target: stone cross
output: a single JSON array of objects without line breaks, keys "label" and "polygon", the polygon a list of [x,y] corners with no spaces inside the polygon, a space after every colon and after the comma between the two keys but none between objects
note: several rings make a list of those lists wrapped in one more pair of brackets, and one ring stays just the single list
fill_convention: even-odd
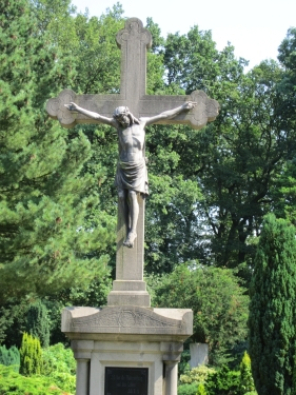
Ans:
[{"label": "stone cross", "polygon": [[[57,98],[51,99],[47,102],[46,109],[50,117],[59,120],[62,126],[69,128],[82,123],[99,123],[99,121],[91,119],[85,115],[71,112],[64,105],[73,101],[81,107],[107,117],[112,118],[115,108],[121,106],[127,106],[135,117],[150,117],[165,111],[178,107],[186,101],[192,101],[198,103],[191,111],[179,114],[175,118],[159,122],[167,124],[189,124],[198,130],[217,117],[219,109],[218,103],[214,99],[209,99],[203,91],[194,91],[188,96],[177,95],[173,96],[160,96],[146,95],[146,50],[151,47],[152,39],[150,32],[143,28],[142,22],[136,18],[132,18],[126,21],[125,26],[116,36],[117,43],[122,52],[121,63],[121,82],[119,94],[93,95],[77,95],[71,90],[64,90]],[[139,207],[139,215],[137,229],[137,238],[133,249],[128,249],[122,245],[126,233],[122,207],[118,207],[116,279],[113,284],[113,289],[108,298],[108,305],[127,305],[150,306],[150,301],[143,278],[144,256],[144,214],[145,208],[143,199],[138,195]]]}]

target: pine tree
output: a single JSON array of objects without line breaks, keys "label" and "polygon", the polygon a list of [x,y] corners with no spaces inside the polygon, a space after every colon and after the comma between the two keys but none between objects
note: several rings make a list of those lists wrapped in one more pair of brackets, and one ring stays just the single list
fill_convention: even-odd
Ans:
[{"label": "pine tree", "polygon": [[293,375],[295,371],[296,331],[296,307],[295,303],[296,293],[296,252],[295,229],[288,221],[281,219],[276,219],[272,213],[265,217],[256,256],[255,267],[251,291],[250,316],[249,320],[250,332],[250,354],[252,362],[252,368],[255,385],[259,395],[291,395],[295,393],[293,389],[295,385]]},{"label": "pine tree", "polygon": [[39,339],[35,338],[27,333],[24,333],[21,347],[20,352],[20,373],[24,375],[40,374],[42,369],[42,351]]},{"label": "pine tree", "polygon": [[[103,272],[108,258],[106,254],[100,252],[113,236],[114,221],[109,224],[107,216],[95,210],[99,200],[97,194],[97,180],[87,172],[81,175],[84,164],[91,156],[91,146],[86,137],[78,131],[69,138],[67,130],[60,127],[58,122],[49,120],[44,108],[46,101],[51,97],[56,97],[61,90],[71,85],[76,73],[75,59],[68,55],[64,56],[57,45],[51,41],[51,36],[40,28],[40,24],[35,16],[36,12],[30,0],[2,0],[0,4],[0,51],[1,55],[0,82],[1,101],[0,106],[0,210],[1,214],[0,231],[0,305],[8,295],[19,297],[30,293],[42,295],[58,291],[66,287],[82,286],[95,275]],[[93,255],[100,255],[98,260],[93,259]]]}]

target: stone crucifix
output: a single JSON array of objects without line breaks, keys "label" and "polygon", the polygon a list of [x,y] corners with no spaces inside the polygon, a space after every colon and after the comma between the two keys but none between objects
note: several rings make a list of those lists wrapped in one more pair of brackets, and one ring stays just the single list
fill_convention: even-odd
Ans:
[{"label": "stone crucifix", "polygon": [[62,126],[69,128],[78,123],[103,123],[111,125],[117,129],[119,142],[119,156],[116,180],[119,196],[118,215],[117,250],[116,279],[120,280],[143,281],[144,233],[144,198],[148,193],[147,184],[148,180],[144,154],[145,126],[152,123],[171,124],[189,124],[198,130],[217,117],[220,105],[201,91],[194,91],[188,96],[160,96],[146,95],[146,52],[153,42],[150,32],[143,28],[142,22],[136,18],[132,18],[126,21],[125,26],[116,36],[117,43],[122,52],[121,63],[121,79],[120,94],[96,95],[77,95],[71,90],[64,90],[57,98],[48,100],[46,110],[52,118],[59,120]]},{"label": "stone crucifix", "polygon": [[134,242],[137,236],[137,225],[139,213],[138,194],[145,198],[148,194],[148,178],[146,164],[146,159],[144,155],[145,141],[145,127],[150,124],[174,117],[180,113],[194,108],[197,103],[191,102],[186,102],[182,105],[174,109],[166,111],[155,116],[135,118],[127,106],[123,106],[117,107],[112,118],[105,117],[97,113],[90,111],[79,106],[76,103],[72,102],[64,106],[71,111],[76,111],[102,123],[107,124],[116,128],[118,133],[119,149],[119,156],[116,177],[116,183],[120,204],[123,209],[124,220],[126,229],[126,237],[122,245],[131,248],[134,246]]}]

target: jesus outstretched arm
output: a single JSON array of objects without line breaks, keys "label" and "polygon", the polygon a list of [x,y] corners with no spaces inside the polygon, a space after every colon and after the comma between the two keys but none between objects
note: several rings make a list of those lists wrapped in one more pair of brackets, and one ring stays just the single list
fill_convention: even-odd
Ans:
[{"label": "jesus outstretched arm", "polygon": [[99,114],[95,112],[90,111],[77,105],[76,103],[72,102],[71,102],[68,104],[63,105],[70,111],[76,111],[91,118],[99,121],[102,123],[110,125],[116,127],[116,123],[114,119],[115,118],[109,118],[102,116]]},{"label": "jesus outstretched arm", "polygon": [[166,119],[170,119],[173,118],[179,114],[183,112],[188,111],[192,109],[196,106],[197,102],[187,101],[182,104],[182,105],[170,110],[161,113],[157,115],[153,116],[149,118],[141,118],[141,120],[144,120],[146,125],[147,125],[161,121]]}]

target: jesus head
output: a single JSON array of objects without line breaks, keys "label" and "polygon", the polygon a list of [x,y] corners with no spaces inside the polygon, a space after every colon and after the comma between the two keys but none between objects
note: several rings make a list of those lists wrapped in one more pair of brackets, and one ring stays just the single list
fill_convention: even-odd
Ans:
[{"label": "jesus head", "polygon": [[130,126],[135,123],[139,124],[139,120],[133,116],[128,107],[124,106],[120,106],[116,108],[114,112],[113,117],[121,126],[126,127]]}]

